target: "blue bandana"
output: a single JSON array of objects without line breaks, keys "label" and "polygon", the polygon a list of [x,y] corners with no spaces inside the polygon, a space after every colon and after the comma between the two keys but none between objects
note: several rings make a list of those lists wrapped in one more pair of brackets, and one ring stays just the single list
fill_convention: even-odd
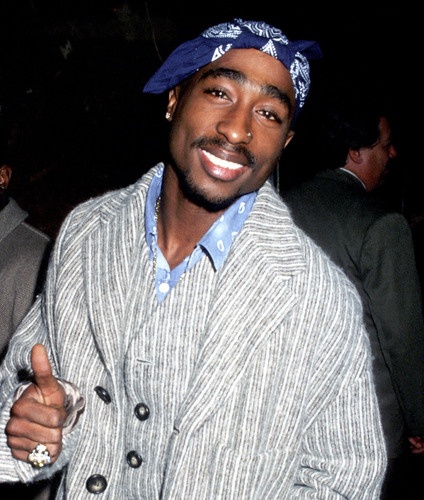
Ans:
[{"label": "blue bandana", "polygon": [[263,22],[251,21],[244,21],[236,17],[232,22],[224,23],[208,28],[198,37],[182,44],[173,51],[158,70],[149,80],[142,91],[157,94],[168,91],[204,66],[224,55],[229,49],[255,48],[279,60],[290,72],[295,90],[296,112],[300,110],[304,103],[309,90],[310,82],[308,59],[319,59],[322,55],[321,50],[317,42],[304,40],[291,42],[282,31]]}]

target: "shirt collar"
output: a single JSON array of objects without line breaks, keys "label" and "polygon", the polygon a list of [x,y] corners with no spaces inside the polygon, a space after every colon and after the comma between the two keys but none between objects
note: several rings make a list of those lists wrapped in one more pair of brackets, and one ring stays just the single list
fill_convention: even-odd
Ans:
[{"label": "shirt collar", "polygon": [[339,170],[341,170],[349,174],[360,182],[364,189],[366,189],[366,187],[363,181],[355,174],[349,170],[343,167],[340,167]]},{"label": "shirt collar", "polygon": [[210,257],[216,270],[220,269],[224,262],[229,252],[232,243],[235,237],[242,227],[250,212],[256,197],[256,191],[242,196],[235,201],[214,223],[200,241],[199,244]]},{"label": "shirt collar", "polygon": [[[253,192],[244,195],[239,198],[218,218],[207,232],[198,243],[197,247],[200,247],[203,253],[209,255],[216,271],[221,268],[227,256],[234,238],[242,227],[249,214],[254,202],[256,198],[257,192]],[[164,167],[163,164],[152,179],[147,195],[146,205],[145,226],[147,243],[151,252],[151,258],[153,258],[154,250],[156,243],[157,228],[154,215],[156,202],[161,190]]]}]

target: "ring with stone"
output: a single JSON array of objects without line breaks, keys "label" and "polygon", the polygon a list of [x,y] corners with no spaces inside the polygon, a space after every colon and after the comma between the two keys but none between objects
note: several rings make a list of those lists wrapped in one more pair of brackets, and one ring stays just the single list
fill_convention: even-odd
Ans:
[{"label": "ring with stone", "polygon": [[28,460],[34,468],[41,468],[51,463],[51,459],[50,454],[46,446],[40,443],[36,446],[28,456]]}]

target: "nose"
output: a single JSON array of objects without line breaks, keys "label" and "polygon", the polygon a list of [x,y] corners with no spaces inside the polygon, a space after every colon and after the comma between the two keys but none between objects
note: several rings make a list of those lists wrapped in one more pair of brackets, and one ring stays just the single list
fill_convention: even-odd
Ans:
[{"label": "nose", "polygon": [[226,137],[227,141],[233,144],[238,144],[240,143],[249,144],[253,138],[253,133],[251,129],[252,121],[248,114],[248,113],[233,109],[226,114],[219,122],[217,126],[217,131],[222,135]]}]

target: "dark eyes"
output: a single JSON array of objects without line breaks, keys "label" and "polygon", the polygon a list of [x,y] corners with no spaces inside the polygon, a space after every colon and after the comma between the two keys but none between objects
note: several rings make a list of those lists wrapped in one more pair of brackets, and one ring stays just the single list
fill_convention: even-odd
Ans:
[{"label": "dark eyes", "polygon": [[[274,121],[278,123],[283,123],[280,117],[275,111],[265,108],[263,109],[257,109],[256,112],[261,116],[270,121]],[[218,88],[210,88],[205,90],[205,93],[213,96],[221,100],[230,100],[225,90]]]},{"label": "dark eyes", "polygon": [[226,94],[223,90],[219,89],[213,88],[212,89],[208,89],[204,92],[206,93],[214,96],[220,99],[224,99],[228,97],[227,96]]},{"label": "dark eyes", "polygon": [[282,121],[277,114],[272,111],[268,110],[260,110],[259,113],[267,119],[270,120],[274,120],[278,122],[279,123],[283,122]]}]

